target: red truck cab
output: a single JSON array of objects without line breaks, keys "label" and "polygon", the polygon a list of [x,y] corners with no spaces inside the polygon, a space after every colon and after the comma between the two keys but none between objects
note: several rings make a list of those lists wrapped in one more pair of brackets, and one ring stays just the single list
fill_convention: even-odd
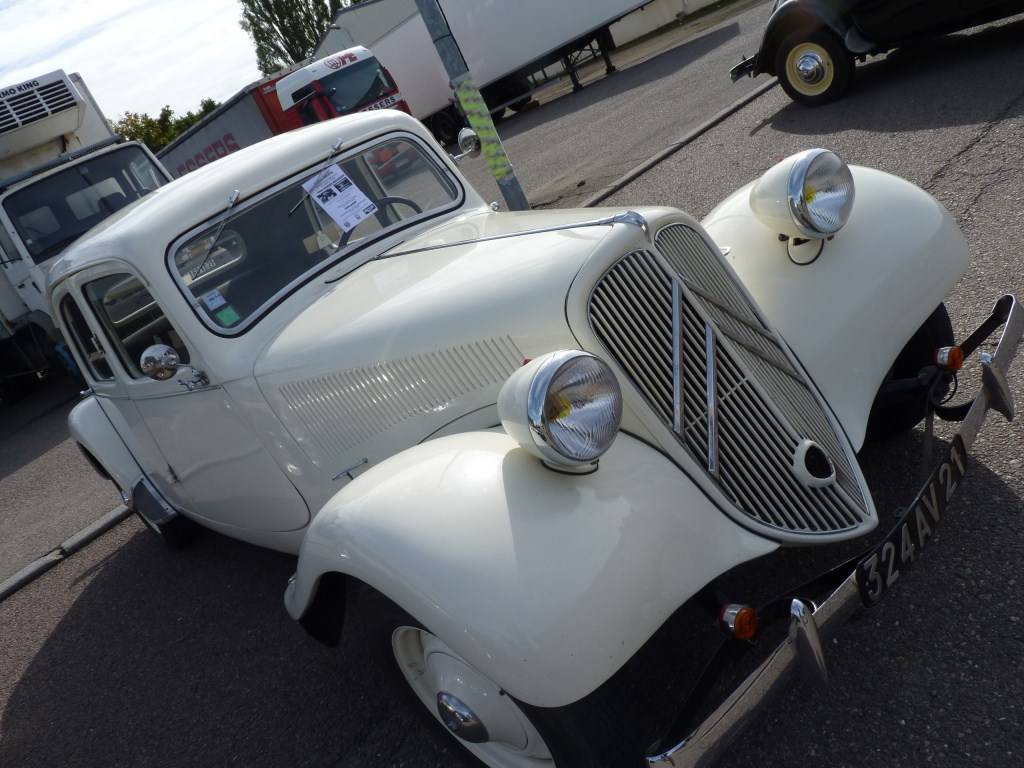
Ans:
[{"label": "red truck cab", "polygon": [[354,112],[393,108],[410,113],[409,108],[391,75],[365,47],[357,46],[328,56],[287,75],[276,82],[277,95],[283,111],[297,110],[302,122],[307,125]]}]

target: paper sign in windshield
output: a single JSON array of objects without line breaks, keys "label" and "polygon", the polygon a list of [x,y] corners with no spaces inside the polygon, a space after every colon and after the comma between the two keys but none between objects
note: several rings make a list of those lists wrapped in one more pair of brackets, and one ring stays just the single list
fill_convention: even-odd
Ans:
[{"label": "paper sign in windshield", "polygon": [[350,232],[362,221],[377,211],[377,207],[352,181],[343,170],[336,165],[331,165],[303,184],[303,188],[327,215],[346,232]]}]

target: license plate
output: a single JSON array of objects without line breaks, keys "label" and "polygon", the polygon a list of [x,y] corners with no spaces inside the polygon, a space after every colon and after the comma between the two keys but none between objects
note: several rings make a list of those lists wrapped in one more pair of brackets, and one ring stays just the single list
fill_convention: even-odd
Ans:
[{"label": "license plate", "polygon": [[967,466],[967,453],[961,437],[957,435],[953,441],[946,459],[933,472],[919,494],[886,538],[859,562],[856,570],[858,587],[862,601],[867,606],[875,605],[898,580],[902,570],[906,570],[918,557],[942,520],[950,500],[956,491]]}]

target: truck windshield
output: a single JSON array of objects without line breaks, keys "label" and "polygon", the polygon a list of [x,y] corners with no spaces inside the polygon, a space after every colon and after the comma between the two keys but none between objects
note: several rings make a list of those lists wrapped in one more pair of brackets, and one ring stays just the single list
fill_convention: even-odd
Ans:
[{"label": "truck windshield", "polygon": [[394,137],[324,167],[312,169],[194,235],[173,252],[170,265],[201,316],[212,328],[233,333],[243,330],[287,294],[361,246],[418,221],[433,217],[458,205],[462,193],[451,175],[414,141]]},{"label": "truck windshield", "polygon": [[320,80],[323,91],[340,116],[349,113],[368,105],[388,95],[397,89],[395,83],[381,67],[376,59],[370,58],[351,65]]},{"label": "truck windshield", "polygon": [[165,183],[164,176],[143,151],[138,146],[127,146],[84,161],[43,179],[10,195],[2,205],[33,261],[40,263],[57,255],[73,241],[118,210]]}]

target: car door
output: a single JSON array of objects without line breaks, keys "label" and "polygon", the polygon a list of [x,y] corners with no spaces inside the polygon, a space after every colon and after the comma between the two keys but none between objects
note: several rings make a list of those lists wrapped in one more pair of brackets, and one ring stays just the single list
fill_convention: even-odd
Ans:
[{"label": "car door", "polygon": [[[140,278],[121,262],[85,272],[75,279],[99,339],[108,351],[109,363],[121,385],[105,399],[116,413],[117,427],[128,431],[138,446],[150,445],[156,448],[147,455],[146,470],[169,501],[195,516],[223,526],[260,531],[291,531],[305,526],[310,516],[304,500],[263,446],[247,419],[196,347],[181,333]],[[139,368],[143,351],[155,343],[173,347],[184,365],[177,376],[165,381],[150,380]]]}]

